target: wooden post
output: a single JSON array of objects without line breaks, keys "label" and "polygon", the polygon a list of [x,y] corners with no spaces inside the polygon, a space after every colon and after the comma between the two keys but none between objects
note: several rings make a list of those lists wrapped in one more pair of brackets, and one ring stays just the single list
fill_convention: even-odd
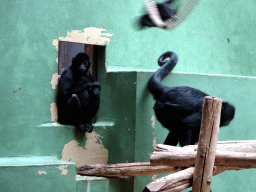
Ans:
[{"label": "wooden post", "polygon": [[215,155],[218,137],[221,111],[222,101],[221,99],[214,97],[208,96],[204,98],[204,103],[203,108],[201,125],[199,141],[194,175],[193,178],[193,183],[192,192],[210,192],[211,183],[213,172],[213,168],[215,159]]}]

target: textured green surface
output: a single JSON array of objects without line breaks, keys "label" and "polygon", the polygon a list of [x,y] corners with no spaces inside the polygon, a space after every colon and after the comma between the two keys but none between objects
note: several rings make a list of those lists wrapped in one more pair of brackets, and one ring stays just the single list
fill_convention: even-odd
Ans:
[{"label": "textured green surface", "polygon": [[6,192],[26,191],[27,192],[42,191],[53,192],[51,191],[76,192],[76,182],[75,178],[76,172],[76,165],[73,163],[62,161],[56,160],[56,158],[48,157],[30,157],[10,158],[0,158],[0,181],[1,191]]},{"label": "textured green surface", "polygon": [[77,179],[77,185],[76,183],[77,189],[76,187],[77,191],[75,192],[104,192],[121,191],[119,192],[133,191],[133,186],[131,185],[132,179],[133,178],[123,179],[112,178],[96,177],[78,176]]},{"label": "textured green surface", "polygon": [[[152,127],[153,103],[152,97],[147,93],[145,86],[150,74],[146,73],[138,73],[138,78],[136,72],[122,73],[105,73],[104,69],[105,63],[108,71],[122,71],[154,70],[158,68],[156,62],[159,55],[168,50],[175,51],[179,56],[179,62],[174,71],[229,75],[256,76],[255,64],[256,56],[255,44],[256,38],[256,0],[243,1],[215,0],[201,0],[190,14],[185,21],[172,30],[164,30],[156,28],[148,28],[144,30],[139,30],[135,20],[144,13],[144,4],[136,0],[124,1],[105,0],[91,1],[78,0],[74,1],[68,0],[59,1],[53,0],[38,1],[16,0],[8,1],[0,0],[0,42],[0,62],[1,66],[0,75],[1,84],[0,89],[0,138],[0,157],[45,156],[55,156],[60,160],[65,144],[72,140],[76,140],[82,147],[86,142],[86,138],[75,134],[72,126],[53,126],[51,121],[50,104],[55,102],[56,89],[52,89],[51,81],[53,74],[57,73],[56,57],[58,53],[52,42],[60,37],[64,37],[73,30],[82,30],[89,27],[103,28],[108,33],[113,34],[104,54],[100,56],[100,75],[99,79],[102,84],[102,101],[98,115],[98,124],[94,129],[101,137],[102,143],[109,153],[108,163],[143,161],[148,161],[153,148],[153,140],[156,136],[156,143],[162,143],[167,133],[156,121],[156,129]],[[228,99],[236,105],[237,109],[236,117],[229,127],[221,130],[219,140],[240,139],[255,139],[254,123],[255,109],[255,79],[230,77],[175,74],[164,81],[171,85],[188,85],[199,88],[223,99]],[[226,172],[214,178],[213,191],[254,191],[254,182],[243,178],[253,178],[253,172],[249,170],[235,172]],[[127,180],[116,180],[109,183],[111,189],[118,191],[125,189],[130,192],[133,179]],[[135,178],[135,191],[140,191],[152,177],[151,176]],[[13,172],[5,169],[5,178],[12,178]],[[26,177],[20,177],[23,182],[34,187],[33,182],[27,181]],[[22,171],[31,172],[25,167],[21,167]],[[58,179],[55,180],[52,175],[52,182],[58,183]]]},{"label": "textured green surface", "polygon": [[79,176],[77,177],[76,192],[104,192],[108,191],[109,181],[109,179],[101,177],[85,177],[87,176],[81,177]]},{"label": "textured green surface", "polygon": [[107,130],[103,135],[104,147],[109,150],[109,159],[108,163],[129,162],[134,162],[135,124],[136,95],[136,85],[134,84],[136,80],[136,72],[131,72],[129,73],[109,73],[105,75],[101,82],[102,86],[102,90],[101,94],[102,98],[101,106],[98,113],[99,118],[109,119],[113,119],[115,122],[115,126],[111,129]]}]

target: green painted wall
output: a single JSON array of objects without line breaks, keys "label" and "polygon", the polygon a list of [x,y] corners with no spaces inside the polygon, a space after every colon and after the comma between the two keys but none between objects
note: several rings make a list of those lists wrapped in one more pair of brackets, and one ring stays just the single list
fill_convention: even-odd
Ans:
[{"label": "green painted wall", "polygon": [[0,158],[0,181],[1,191],[6,192],[27,191],[25,192],[43,191],[52,192],[50,191],[76,192],[76,165],[73,163],[58,160],[52,157],[7,157],[5,158]]},{"label": "green painted wall", "polygon": [[[74,139],[84,148],[87,138],[76,135],[71,126],[54,126],[51,121],[51,105],[55,100],[56,89],[52,88],[51,81],[53,74],[57,73],[57,67],[56,60],[58,53],[53,43],[54,39],[67,36],[68,32],[93,27],[105,29],[107,33],[113,34],[106,46],[106,51],[99,62],[100,66],[100,81],[102,85],[102,102],[98,115],[98,124],[94,129],[101,137],[100,141],[109,153],[108,163],[143,161],[148,161],[152,148],[155,135],[157,143],[162,143],[167,133],[156,121],[156,129],[152,128],[151,124],[153,100],[145,88],[146,83],[151,73],[113,73],[119,70],[127,71],[148,70],[153,71],[158,68],[156,62],[159,55],[168,50],[175,51],[179,56],[179,63],[173,71],[228,75],[256,76],[256,69],[253,64],[256,59],[256,49],[254,45],[256,40],[256,2],[252,0],[244,1],[214,0],[200,0],[186,20],[172,30],[164,30],[156,28],[149,28],[141,31],[136,24],[137,18],[145,12],[143,1],[132,0],[128,1],[99,0],[89,1],[80,0],[44,1],[15,0],[9,1],[0,0],[0,24],[1,28],[0,61],[1,66],[0,75],[1,84],[0,89],[0,131],[1,157],[46,156],[55,156],[61,160],[64,146]],[[164,81],[170,85],[187,85],[202,89],[214,95],[234,102],[237,108],[237,114],[231,125],[220,132],[219,140],[238,139],[254,139],[254,109],[255,78],[240,78],[228,76],[208,76],[185,74],[174,74]],[[240,191],[246,189],[253,192],[254,184],[246,179],[255,174],[250,169],[233,173],[229,172],[219,175],[213,183],[213,191]],[[151,177],[145,177],[135,178],[135,191],[140,191],[146,183],[151,181]],[[132,179],[127,181],[130,185],[129,192],[132,188]],[[108,71],[112,73],[105,73],[104,68],[105,64]]]}]

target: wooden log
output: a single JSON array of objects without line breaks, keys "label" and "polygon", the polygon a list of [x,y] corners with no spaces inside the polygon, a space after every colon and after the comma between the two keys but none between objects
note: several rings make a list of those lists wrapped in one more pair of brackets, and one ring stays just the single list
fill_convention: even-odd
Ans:
[{"label": "wooden log", "polygon": [[181,191],[191,186],[192,179],[194,172],[194,167],[191,167],[173,174],[166,176],[156,180],[151,183],[148,184],[143,191],[146,192],[146,191],[149,192],[176,192]]},{"label": "wooden log", "polygon": [[218,141],[218,144],[237,144],[246,143],[255,144],[256,142],[256,140],[230,140],[226,141]]},{"label": "wooden log", "polygon": [[213,173],[214,176],[219,174],[225,171],[230,170],[234,170],[239,171],[237,170],[241,170],[244,168],[232,167],[218,166],[214,166]]},{"label": "wooden log", "polygon": [[204,98],[204,103],[203,108],[202,117],[198,147],[194,173],[193,180],[192,192],[210,192],[212,176],[213,174],[213,168],[215,159],[215,155],[218,138],[221,112],[222,100],[218,98],[208,96]]},{"label": "wooden log", "polygon": [[[178,192],[184,190],[189,187],[192,187],[192,179],[194,172],[195,167],[190,167],[190,168],[177,172],[179,173],[174,173],[170,175],[160,178],[147,185],[143,191],[144,192]],[[226,167],[218,167],[214,166],[213,173],[213,175],[216,175],[224,171],[229,170],[236,170],[236,168]]]},{"label": "wooden log", "polygon": [[[256,168],[256,153],[232,152],[228,151],[216,150],[215,159],[215,161],[214,165],[217,166],[235,167],[240,168]],[[183,151],[179,153],[161,152],[155,152],[151,155],[150,160],[150,162],[152,166],[163,165],[167,165],[175,167],[180,167],[178,166],[187,167],[193,166],[195,165],[196,155],[196,151]]]},{"label": "wooden log", "polygon": [[[173,158],[168,155],[178,156],[177,157],[179,161],[180,157],[181,156],[187,156],[195,158],[194,157],[194,156],[197,150],[197,145],[191,145],[182,147],[178,147],[161,144],[158,144],[154,149],[154,150],[151,156],[153,166],[154,165],[158,165],[158,163],[154,161],[158,159],[162,156],[166,156],[163,154],[167,154],[167,159],[171,158]],[[240,152],[249,153],[256,153],[256,142],[253,141],[253,142],[248,143],[244,142],[240,142],[234,143],[232,142],[228,144],[226,142],[224,143],[222,142],[217,145],[217,154],[218,156],[218,151]]]},{"label": "wooden log", "polygon": [[[252,153],[256,153],[256,143],[219,143],[218,141],[217,148],[216,150],[224,151],[237,152],[243,152]],[[191,145],[187,146],[182,147],[184,148],[191,148],[197,151],[197,145]]]},{"label": "wooden log", "polygon": [[[218,166],[236,167],[236,169],[247,168],[255,168],[256,148],[256,140],[250,141],[232,141],[218,142],[216,153],[215,165]],[[181,147],[176,147],[162,144],[158,144],[155,148],[150,158],[151,164],[155,166],[158,165],[167,165],[171,164],[173,167],[180,166],[194,166],[196,157],[197,145],[193,145]],[[247,163],[247,157],[249,161]],[[234,158],[238,158],[237,160]]]},{"label": "wooden log", "polygon": [[[168,173],[174,173],[182,170],[182,168],[180,167],[173,167],[162,165],[164,166],[154,166],[150,165],[150,162],[141,162],[137,163],[130,163],[108,164],[96,164],[86,165],[78,168],[77,174],[90,176],[109,177],[126,177],[130,176],[149,175],[154,175]],[[233,167],[219,166],[214,168],[215,175],[225,171],[228,170],[238,170],[243,169],[238,167]]]},{"label": "wooden log", "polygon": [[[235,152],[241,152],[256,153],[256,140],[250,140],[249,142],[245,141],[218,141],[216,150],[228,151]],[[167,152],[174,153],[172,152],[182,153],[185,151],[197,151],[198,145],[190,145],[182,147],[171,146],[162,144],[157,144],[155,148],[154,147],[154,152]]]},{"label": "wooden log", "polygon": [[[187,167],[194,166],[196,157],[197,145],[193,145],[181,147],[176,147],[162,144],[158,144],[155,148],[153,153],[151,156],[151,162],[130,163],[108,164],[102,164],[86,165],[78,168],[78,174],[93,176],[114,177],[128,176],[147,175],[153,175],[165,173],[173,173],[178,171],[182,169],[176,167]],[[216,154],[216,158],[215,165],[223,167],[221,170],[238,170],[246,168],[256,168],[255,164],[256,152],[256,140],[250,141],[226,141],[218,142]],[[251,161],[248,165],[246,158],[247,156]],[[240,151],[243,153],[233,153],[236,151]],[[171,163],[172,166],[165,166]],[[129,169],[133,172],[128,173]],[[237,156],[240,158],[236,161]],[[244,155],[245,159],[242,159]],[[184,156],[186,158],[182,160]],[[224,159],[227,158],[227,161]]]},{"label": "wooden log", "polygon": [[148,175],[152,175],[177,172],[181,170],[181,168],[176,168],[164,165],[156,166],[152,166],[151,167],[150,162],[139,162],[135,163],[129,163],[109,164],[104,164],[86,165],[78,168],[78,169],[77,173],[81,175],[93,176],[110,177],[127,177],[131,176]]}]

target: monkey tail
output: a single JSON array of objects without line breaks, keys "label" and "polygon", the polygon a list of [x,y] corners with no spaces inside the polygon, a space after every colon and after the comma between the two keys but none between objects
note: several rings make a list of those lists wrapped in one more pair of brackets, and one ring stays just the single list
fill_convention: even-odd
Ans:
[{"label": "monkey tail", "polygon": [[[155,99],[159,97],[162,93],[163,94],[166,87],[167,86],[162,85],[161,83],[162,79],[168,75],[173,69],[177,63],[178,61],[178,57],[176,53],[168,51],[160,56],[158,60],[159,67],[160,66],[161,66],[152,76],[149,81],[147,86],[149,91],[154,97]],[[164,60],[168,58],[170,59],[167,61]]]}]

